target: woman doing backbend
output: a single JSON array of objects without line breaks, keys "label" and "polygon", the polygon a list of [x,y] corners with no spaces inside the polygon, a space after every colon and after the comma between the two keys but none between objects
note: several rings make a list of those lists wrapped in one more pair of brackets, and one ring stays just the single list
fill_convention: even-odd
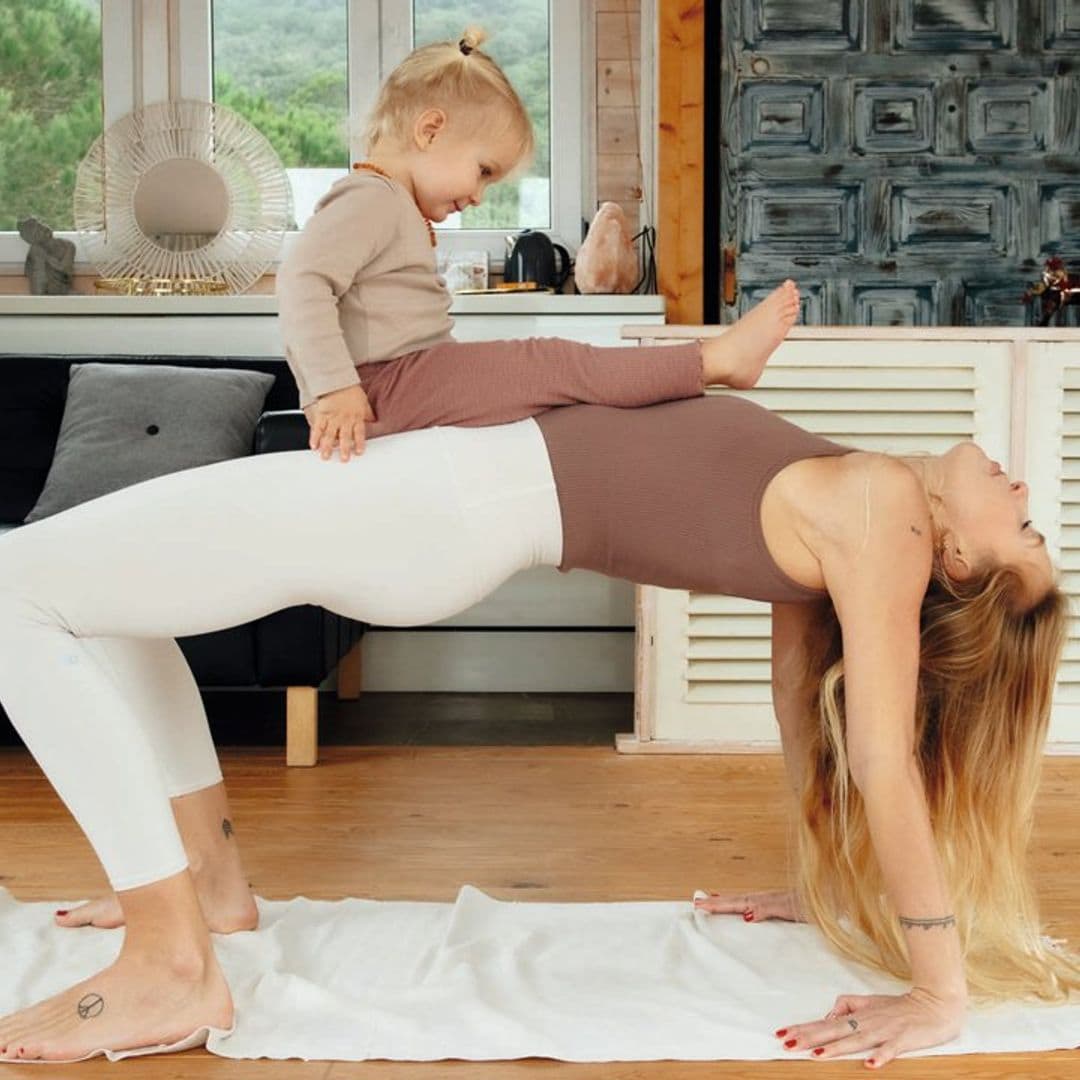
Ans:
[{"label": "woman doing backbend", "polygon": [[[0,537],[0,703],[93,844],[116,891],[112,921],[126,923],[124,948],[112,967],[40,1005],[0,1020],[0,1050],[9,1057],[54,1058],[175,1040],[203,1025],[229,1026],[233,1005],[207,934],[254,926],[255,917],[199,695],[172,638],[219,630],[306,602],[376,625],[412,625],[439,620],[471,605],[520,569],[539,564],[585,568],[645,583],[766,600],[773,604],[774,694],[792,783],[802,794],[799,891],[808,913],[840,949],[911,980],[911,992],[897,997],[841,999],[832,1017],[783,1029],[788,1049],[870,1053],[877,1064],[956,1035],[970,994],[1061,998],[1080,981],[1075,961],[1042,943],[1024,853],[1066,612],[1043,541],[1027,519],[1027,491],[971,442],[938,456],[903,458],[852,450],[812,435],[738,396],[721,394],[633,409],[575,405],[495,428],[437,428],[379,438],[347,465],[326,464],[308,450],[255,456],[176,473],[116,492]],[[100,1016],[80,1020],[78,1005],[90,993],[108,1003]]]}]

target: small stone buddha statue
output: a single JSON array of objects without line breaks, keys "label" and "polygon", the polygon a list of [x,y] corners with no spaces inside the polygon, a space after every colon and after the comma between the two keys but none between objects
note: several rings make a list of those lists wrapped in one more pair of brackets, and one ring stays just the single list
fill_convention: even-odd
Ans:
[{"label": "small stone buddha statue", "polygon": [[43,222],[31,216],[18,221],[18,231],[23,240],[30,245],[24,265],[24,273],[30,281],[30,290],[32,295],[66,295],[71,292],[76,246],[71,241],[54,237],[52,229]]}]

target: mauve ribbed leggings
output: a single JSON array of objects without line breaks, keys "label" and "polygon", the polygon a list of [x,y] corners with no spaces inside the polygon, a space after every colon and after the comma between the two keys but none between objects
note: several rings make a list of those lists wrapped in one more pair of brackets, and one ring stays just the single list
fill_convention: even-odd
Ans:
[{"label": "mauve ribbed leggings", "polygon": [[382,362],[357,365],[357,373],[378,420],[366,426],[369,437],[438,425],[479,426],[513,422],[559,406],[581,403],[633,408],[670,400],[699,396],[703,393],[701,343],[697,341],[676,345],[640,347],[601,347],[549,336],[506,341],[449,342]]}]

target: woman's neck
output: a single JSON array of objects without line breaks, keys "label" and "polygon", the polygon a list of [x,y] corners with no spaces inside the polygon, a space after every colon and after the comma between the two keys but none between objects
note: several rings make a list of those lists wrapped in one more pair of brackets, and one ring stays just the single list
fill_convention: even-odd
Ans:
[{"label": "woman's neck", "polygon": [[944,486],[943,463],[940,455],[927,454],[914,456],[894,455],[897,459],[909,467],[919,479],[924,491],[928,497],[940,497]]},{"label": "woman's neck", "polygon": [[901,461],[914,472],[919,481],[926,499],[930,517],[936,531],[941,528],[942,497],[945,489],[944,463],[941,455],[928,455],[910,456],[897,455],[897,460]]}]

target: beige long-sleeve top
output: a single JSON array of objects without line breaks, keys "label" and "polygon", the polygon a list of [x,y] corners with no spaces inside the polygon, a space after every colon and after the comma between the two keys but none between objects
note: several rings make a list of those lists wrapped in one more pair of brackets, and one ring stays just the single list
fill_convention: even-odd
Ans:
[{"label": "beige long-sleeve top", "polygon": [[437,271],[436,257],[426,224],[409,191],[399,183],[368,171],[356,171],[335,183],[322,198],[278,270],[275,285],[285,357],[298,385],[301,409],[320,396],[361,382],[356,369],[361,364],[386,360],[452,340],[451,297]]}]

